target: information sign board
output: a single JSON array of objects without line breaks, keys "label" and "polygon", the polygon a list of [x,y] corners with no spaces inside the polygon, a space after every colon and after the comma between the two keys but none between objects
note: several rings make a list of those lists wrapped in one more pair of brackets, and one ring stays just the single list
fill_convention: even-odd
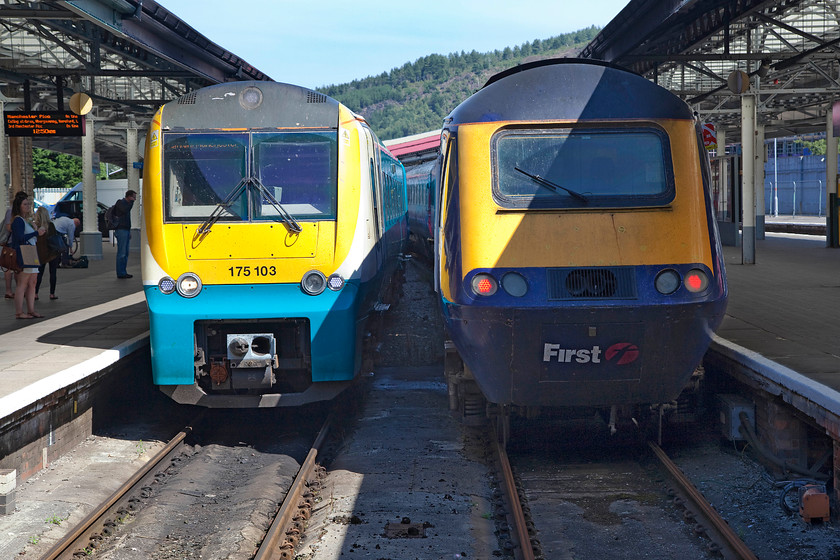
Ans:
[{"label": "information sign board", "polygon": [[5,111],[4,116],[4,128],[7,136],[18,137],[65,136],[85,136],[84,118],[71,112],[49,111]]}]

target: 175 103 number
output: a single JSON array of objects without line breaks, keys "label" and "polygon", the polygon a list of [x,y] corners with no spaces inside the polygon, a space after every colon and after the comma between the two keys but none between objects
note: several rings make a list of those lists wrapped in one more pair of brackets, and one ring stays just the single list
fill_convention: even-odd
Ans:
[{"label": "175 103 number", "polygon": [[253,276],[257,277],[272,276],[276,275],[276,266],[233,266],[228,269],[232,277],[248,277]]}]

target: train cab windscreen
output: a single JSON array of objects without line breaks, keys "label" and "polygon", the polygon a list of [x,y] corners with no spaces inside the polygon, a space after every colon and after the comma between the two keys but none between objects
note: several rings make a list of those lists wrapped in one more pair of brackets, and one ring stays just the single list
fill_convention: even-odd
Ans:
[{"label": "train cab windscreen", "polygon": [[503,129],[493,137],[494,197],[501,206],[511,208],[572,208],[665,206],[674,199],[674,177],[667,134],[656,128],[576,129]]},{"label": "train cab windscreen", "polygon": [[203,220],[209,216],[220,203],[226,202],[227,206],[219,219],[226,220],[240,220],[247,215],[246,192],[242,187],[246,178],[248,143],[248,134],[164,134],[163,166],[166,215],[168,221],[184,221]]},{"label": "train cab windscreen", "polygon": [[299,219],[332,220],[336,215],[337,185],[337,132],[316,132],[270,133],[170,133],[164,135],[163,165],[164,201],[167,222],[203,221],[213,216],[214,220],[229,221],[281,220],[287,214]]},{"label": "train cab windscreen", "polygon": [[[326,220],[335,218],[337,186],[337,145],[335,132],[307,132],[303,133],[266,133],[254,134],[254,152],[256,176],[272,196],[288,212],[296,218]],[[277,216],[277,209],[264,193],[254,198],[255,203],[254,219],[271,219]]]}]

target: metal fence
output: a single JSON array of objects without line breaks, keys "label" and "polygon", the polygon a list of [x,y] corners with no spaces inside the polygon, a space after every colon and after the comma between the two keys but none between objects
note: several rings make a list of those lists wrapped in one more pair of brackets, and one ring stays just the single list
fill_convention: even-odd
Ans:
[{"label": "metal fence", "polygon": [[792,181],[775,183],[766,180],[764,185],[765,197],[765,214],[776,216],[780,215],[793,216],[823,216],[825,211],[825,187],[823,180]]},{"label": "metal fence", "polygon": [[826,187],[825,183],[826,169],[825,156],[809,155],[808,156],[770,157],[765,164],[765,215],[824,216],[826,203]]}]

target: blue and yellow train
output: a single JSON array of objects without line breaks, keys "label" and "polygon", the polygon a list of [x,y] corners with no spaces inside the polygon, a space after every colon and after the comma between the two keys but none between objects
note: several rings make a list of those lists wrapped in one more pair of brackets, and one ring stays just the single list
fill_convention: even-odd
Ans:
[{"label": "blue and yellow train", "polygon": [[156,114],[148,132],[143,185],[142,274],[150,318],[151,355],[154,383],[177,402],[210,407],[265,407],[292,406],[333,398],[359,376],[366,323],[376,305],[388,296],[407,237],[405,168],[386,150],[364,120],[333,99],[302,87],[274,82],[236,82],[207,87],[165,104]]},{"label": "blue and yellow train", "polygon": [[486,413],[476,393],[504,412],[530,413],[540,407],[586,407],[608,413],[612,423],[637,417],[651,405],[674,401],[691,378],[724,314],[727,298],[724,264],[710,199],[708,162],[691,109],[676,96],[642,77],[605,63],[565,59],[522,65],[492,77],[484,87],[454,109],[446,119],[442,133],[440,203],[437,213],[436,271],[447,329],[455,348],[446,366],[452,405],[466,416]]}]

